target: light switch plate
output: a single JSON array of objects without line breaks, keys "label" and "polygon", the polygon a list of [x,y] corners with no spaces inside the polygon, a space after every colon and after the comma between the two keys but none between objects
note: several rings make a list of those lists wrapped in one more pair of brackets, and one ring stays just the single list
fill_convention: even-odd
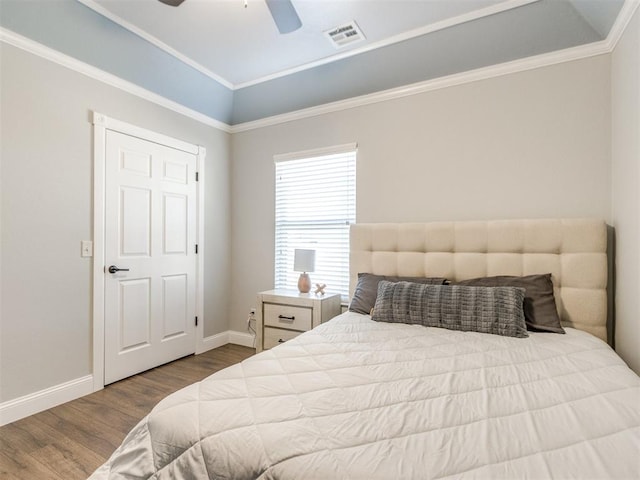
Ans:
[{"label": "light switch plate", "polygon": [[81,242],[81,257],[92,257],[93,255],[93,242],[88,240],[84,240],[82,241]]}]

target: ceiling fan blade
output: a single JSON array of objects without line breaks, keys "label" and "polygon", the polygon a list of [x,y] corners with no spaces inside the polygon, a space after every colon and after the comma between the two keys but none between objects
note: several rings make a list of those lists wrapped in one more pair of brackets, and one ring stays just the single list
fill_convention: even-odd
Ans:
[{"label": "ceiling fan blade", "polygon": [[176,7],[180,5],[185,0],[159,0],[160,2],[170,6]]},{"label": "ceiling fan blade", "polygon": [[292,32],[300,28],[302,25],[301,21],[293,5],[290,0],[265,0],[280,34],[284,34]]}]

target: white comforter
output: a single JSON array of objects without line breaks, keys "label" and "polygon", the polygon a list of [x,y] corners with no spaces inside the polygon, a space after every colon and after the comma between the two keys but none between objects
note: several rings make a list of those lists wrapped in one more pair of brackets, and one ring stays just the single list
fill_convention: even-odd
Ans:
[{"label": "white comforter", "polygon": [[410,325],[375,323],[368,316],[346,313],[293,340],[219,372],[164,399],[135,427],[115,453],[91,478],[143,478],[306,479],[509,478],[640,478],[640,380],[605,343],[586,333],[569,328],[566,335],[532,333],[527,340]]}]

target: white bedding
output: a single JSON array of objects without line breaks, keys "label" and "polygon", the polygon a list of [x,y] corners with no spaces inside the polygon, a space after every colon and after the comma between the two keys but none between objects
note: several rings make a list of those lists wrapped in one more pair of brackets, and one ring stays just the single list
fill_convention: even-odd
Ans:
[{"label": "white bedding", "polygon": [[377,323],[362,314],[346,313],[284,344],[217,373],[164,399],[130,434],[108,462],[95,472],[91,479],[116,478],[342,479],[473,478],[640,478],[640,380],[604,342],[584,332],[569,328],[566,335],[535,333],[524,339],[400,324]]}]

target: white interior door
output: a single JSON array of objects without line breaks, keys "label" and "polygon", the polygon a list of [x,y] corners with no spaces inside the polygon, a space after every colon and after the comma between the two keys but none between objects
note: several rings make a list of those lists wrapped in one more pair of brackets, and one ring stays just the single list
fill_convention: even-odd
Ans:
[{"label": "white interior door", "polygon": [[196,155],[114,131],[107,130],[105,165],[105,336],[105,385],[194,352],[195,348],[196,285],[197,262],[196,257]]}]

